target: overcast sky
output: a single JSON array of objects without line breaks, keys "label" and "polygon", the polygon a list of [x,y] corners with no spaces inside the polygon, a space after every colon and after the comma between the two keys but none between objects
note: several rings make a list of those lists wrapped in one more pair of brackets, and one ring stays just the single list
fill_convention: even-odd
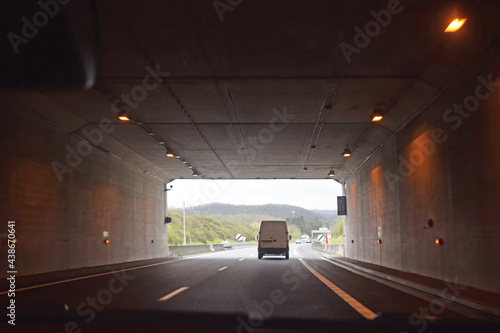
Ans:
[{"label": "overcast sky", "polygon": [[179,179],[168,184],[174,186],[168,193],[168,208],[181,208],[184,202],[187,207],[216,202],[222,203],[251,205],[272,204],[288,204],[310,209],[318,209],[337,210],[337,196],[342,195],[341,185],[332,179],[316,180],[206,180],[202,179],[190,180]]}]

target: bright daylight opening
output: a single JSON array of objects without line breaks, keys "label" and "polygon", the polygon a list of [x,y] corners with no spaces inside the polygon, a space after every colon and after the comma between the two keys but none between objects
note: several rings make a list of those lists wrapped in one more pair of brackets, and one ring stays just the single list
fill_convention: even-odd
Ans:
[{"label": "bright daylight opening", "polygon": [[312,180],[293,180],[287,179],[271,180],[188,180],[181,179],[169,183],[167,196],[168,216],[172,218],[168,232],[170,245],[184,245],[184,218],[186,222],[186,244],[220,244],[224,242],[256,242],[260,220],[286,220],[293,242],[306,238],[325,240],[325,233],[312,235],[312,231],[327,228],[331,233],[331,240],[335,243],[343,243],[343,217],[337,215],[337,197],[342,195],[342,185],[332,179]]}]

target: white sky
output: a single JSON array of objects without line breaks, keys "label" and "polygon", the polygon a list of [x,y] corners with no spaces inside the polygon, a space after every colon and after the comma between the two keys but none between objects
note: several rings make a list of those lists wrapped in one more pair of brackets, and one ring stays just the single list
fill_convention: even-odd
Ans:
[{"label": "white sky", "polygon": [[229,180],[179,179],[168,184],[174,186],[168,193],[168,208],[181,208],[184,202],[187,207],[216,202],[222,203],[251,205],[272,204],[287,204],[302,207],[308,209],[318,209],[337,210],[337,197],[342,195],[341,185],[332,179],[316,180],[291,180],[287,179],[275,180]]}]

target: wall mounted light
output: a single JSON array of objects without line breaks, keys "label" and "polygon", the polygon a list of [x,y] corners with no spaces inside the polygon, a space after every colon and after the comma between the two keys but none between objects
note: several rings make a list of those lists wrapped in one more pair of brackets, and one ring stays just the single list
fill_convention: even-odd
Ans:
[{"label": "wall mounted light", "polygon": [[455,32],[462,28],[467,19],[466,18],[458,19],[460,18],[456,18],[451,22],[450,22],[446,29],[443,31],[447,33],[454,32]]},{"label": "wall mounted light", "polygon": [[383,115],[382,111],[379,106],[377,106],[373,111],[372,115],[371,116],[371,120],[372,122],[376,122],[382,120],[383,116]]},{"label": "wall mounted light", "polygon": [[168,149],[167,148],[166,156],[169,157],[174,157],[175,155],[172,150]]},{"label": "wall mounted light", "polygon": [[333,169],[331,169],[328,174],[328,177],[333,178],[335,175],[335,173]]},{"label": "wall mounted light", "polygon": [[130,121],[130,118],[128,114],[124,111],[120,111],[118,114],[118,118],[123,121]]},{"label": "wall mounted light", "polygon": [[443,243],[443,239],[439,238],[438,237],[435,241],[435,244],[440,245],[444,244]]},{"label": "wall mounted light", "polygon": [[382,243],[382,240],[381,239],[377,239],[377,243],[380,244]]},{"label": "wall mounted light", "polygon": [[198,177],[199,175],[199,173],[195,170],[193,170],[193,175],[194,177]]},{"label": "wall mounted light", "polygon": [[348,146],[344,149],[343,153],[343,157],[350,157],[351,155],[351,151]]},{"label": "wall mounted light", "polygon": [[110,240],[109,239],[105,239],[104,242],[104,244],[109,244],[110,242]]}]

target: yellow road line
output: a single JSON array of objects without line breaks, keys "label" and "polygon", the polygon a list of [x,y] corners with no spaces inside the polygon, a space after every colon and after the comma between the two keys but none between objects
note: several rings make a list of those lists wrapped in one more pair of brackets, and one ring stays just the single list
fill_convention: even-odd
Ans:
[{"label": "yellow road line", "polygon": [[184,291],[190,288],[188,287],[182,287],[173,292],[169,293],[169,294],[158,299],[157,301],[165,301]]},{"label": "yellow road line", "polygon": [[228,268],[229,267],[225,266],[221,268],[220,267],[219,271],[222,271]]},{"label": "yellow road line", "polygon": [[303,259],[298,259],[308,270],[333,291],[359,313],[367,319],[371,320],[376,319],[377,315],[344,291],[333,283],[327,279],[318,272],[304,261]]}]

